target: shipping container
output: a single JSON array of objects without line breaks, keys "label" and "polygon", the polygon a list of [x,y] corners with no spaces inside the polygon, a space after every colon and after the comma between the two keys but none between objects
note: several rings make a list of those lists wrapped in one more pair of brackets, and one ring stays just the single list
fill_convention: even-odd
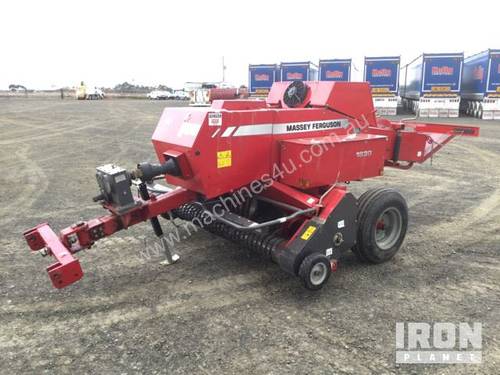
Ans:
[{"label": "shipping container", "polygon": [[500,119],[500,50],[495,50],[489,49],[480,53],[467,57],[464,61],[464,67],[462,89],[462,96],[461,109],[465,114],[484,119]]},{"label": "shipping container", "polygon": [[280,79],[282,81],[293,81],[297,80],[302,81],[316,81],[318,78],[318,67],[314,64],[310,62],[289,62],[285,63],[281,63],[280,68],[281,72]]},{"label": "shipping container", "polygon": [[319,81],[351,81],[351,59],[325,59],[323,60],[319,60]]},{"label": "shipping container", "polygon": [[364,70],[364,81],[369,82],[371,86],[374,105],[380,115],[397,115],[400,63],[400,56],[394,56],[392,57],[365,57]]},{"label": "shipping container", "polygon": [[267,95],[273,83],[280,80],[280,70],[278,64],[256,64],[254,65],[249,65],[249,92],[254,95]]},{"label": "shipping container", "polygon": [[460,102],[463,62],[463,53],[445,53],[441,54],[423,54],[404,66],[401,70],[400,76],[403,83],[400,86],[400,95],[402,99],[403,106],[413,111],[422,117],[458,117]]}]

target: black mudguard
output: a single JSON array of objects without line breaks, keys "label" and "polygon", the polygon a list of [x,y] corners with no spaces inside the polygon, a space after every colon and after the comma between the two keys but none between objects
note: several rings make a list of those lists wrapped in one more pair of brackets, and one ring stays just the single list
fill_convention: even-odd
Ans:
[{"label": "black mudguard", "polygon": [[[356,242],[357,224],[356,220],[358,208],[357,200],[351,193],[347,193],[340,203],[336,207],[325,221],[317,217],[309,219],[300,229],[298,234],[288,246],[277,249],[273,255],[273,259],[277,262],[282,269],[291,274],[297,275],[300,265],[305,257],[313,253],[320,253],[324,254],[331,259],[337,259],[346,251],[353,247]],[[334,244],[334,237],[343,239],[340,243]]]}]

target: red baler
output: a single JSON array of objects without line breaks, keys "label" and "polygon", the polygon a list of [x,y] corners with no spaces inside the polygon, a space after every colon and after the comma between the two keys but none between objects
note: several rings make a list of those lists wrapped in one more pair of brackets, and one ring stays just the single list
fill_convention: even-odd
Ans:
[{"label": "red baler", "polygon": [[[98,240],[133,225],[149,220],[165,249],[168,262],[173,262],[172,242],[160,227],[159,216],[169,220],[179,218],[247,247],[278,264],[284,271],[299,277],[308,289],[317,290],[325,284],[342,253],[350,249],[362,260],[379,264],[392,258],[399,249],[406,233],[408,218],[406,201],[397,191],[387,188],[369,190],[356,199],[346,188],[348,182],[382,175],[385,166],[406,169],[416,163],[423,163],[455,136],[479,136],[478,127],[421,123],[411,121],[393,122],[375,116],[369,84],[365,83],[331,82],[280,82],[274,84],[266,101],[242,100],[216,101],[208,108],[166,108],[152,137],[159,164],[141,163],[131,171],[112,165],[98,166],[96,176],[101,193],[93,200],[100,201],[110,214],[65,228],[57,236],[46,222],[24,233],[30,249],[54,256],[57,261],[47,269],[54,286],[62,288],[80,279],[84,273],[73,253],[89,248]],[[158,188],[153,181],[163,177],[171,187]],[[136,184],[139,196],[134,198],[131,187]]]}]

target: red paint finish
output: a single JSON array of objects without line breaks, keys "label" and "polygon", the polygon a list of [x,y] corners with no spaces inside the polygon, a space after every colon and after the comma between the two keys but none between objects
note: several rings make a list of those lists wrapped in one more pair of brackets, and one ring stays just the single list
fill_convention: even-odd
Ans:
[{"label": "red paint finish", "polygon": [[69,250],[63,244],[48,224],[44,223],[25,233],[24,235],[29,244],[34,244],[33,250],[38,250],[44,247],[46,247],[49,254],[56,258],[57,262],[47,267],[47,272],[55,288],[62,288],[75,282],[83,277],[83,272],[78,260],[74,258]]},{"label": "red paint finish", "polygon": [[281,161],[292,161],[297,167],[293,173],[285,174],[280,181],[285,184],[301,189],[305,189],[373,177],[381,175],[384,165],[387,137],[362,133],[355,135],[344,135],[336,137],[305,138],[283,141],[281,149]]},{"label": "red paint finish", "polygon": [[376,117],[369,84],[344,82],[306,82],[308,88],[304,101],[295,108],[288,108],[282,100],[289,83],[279,82],[273,85],[266,101],[249,100],[215,101],[210,108],[165,108],[152,138],[153,145],[160,163],[174,158],[181,172],[180,176],[166,175],[166,182],[179,187],[170,193],[154,196],[148,202],[137,199],[138,205],[124,213],[115,212],[112,206],[104,206],[110,213],[104,216],[69,226],[56,235],[46,223],[27,231],[24,235],[32,251],[46,248],[58,261],[47,269],[53,283],[58,289],[76,281],[83,276],[78,260],[71,254],[91,246],[99,239],[167,212],[189,202],[220,197],[231,193],[256,181],[265,181],[266,188],[261,195],[301,209],[316,208],[316,212],[301,216],[286,224],[288,239],[289,245],[312,216],[325,221],[345,196],[347,190],[341,183],[380,176],[385,166],[406,169],[416,162],[423,162],[456,136],[478,136],[479,131],[477,127],[410,122],[394,122]]}]

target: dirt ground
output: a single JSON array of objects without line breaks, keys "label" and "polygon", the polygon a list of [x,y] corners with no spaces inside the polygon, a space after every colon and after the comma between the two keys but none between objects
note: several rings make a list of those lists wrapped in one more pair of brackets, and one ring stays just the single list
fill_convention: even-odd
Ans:
[{"label": "dirt ground", "polygon": [[[44,270],[51,260],[29,252],[21,232],[46,220],[56,229],[105,213],[91,198],[96,195],[95,166],[111,162],[130,168],[140,161],[155,160],[150,138],[163,107],[171,103],[136,100],[75,101],[0,98],[0,333],[1,373],[170,374],[385,374],[390,373],[499,374],[500,362],[500,123],[460,118],[461,122],[481,126],[481,138],[457,138],[428,162],[409,171],[387,170],[384,177],[350,185],[357,196],[368,188],[387,185],[398,189],[407,198],[410,210],[410,225],[404,246],[392,261],[379,265],[360,264],[350,252],[322,291],[315,293],[304,290],[298,280],[283,273],[277,266],[250,255],[235,245],[201,230],[178,246],[181,262],[169,267],[159,265],[159,257],[139,257],[146,244],[155,241],[149,224],[143,224],[99,242],[95,247],[79,255],[85,275],[81,281],[63,290],[54,290]],[[483,363],[479,365],[395,365],[395,322],[481,322],[483,326]]]}]

